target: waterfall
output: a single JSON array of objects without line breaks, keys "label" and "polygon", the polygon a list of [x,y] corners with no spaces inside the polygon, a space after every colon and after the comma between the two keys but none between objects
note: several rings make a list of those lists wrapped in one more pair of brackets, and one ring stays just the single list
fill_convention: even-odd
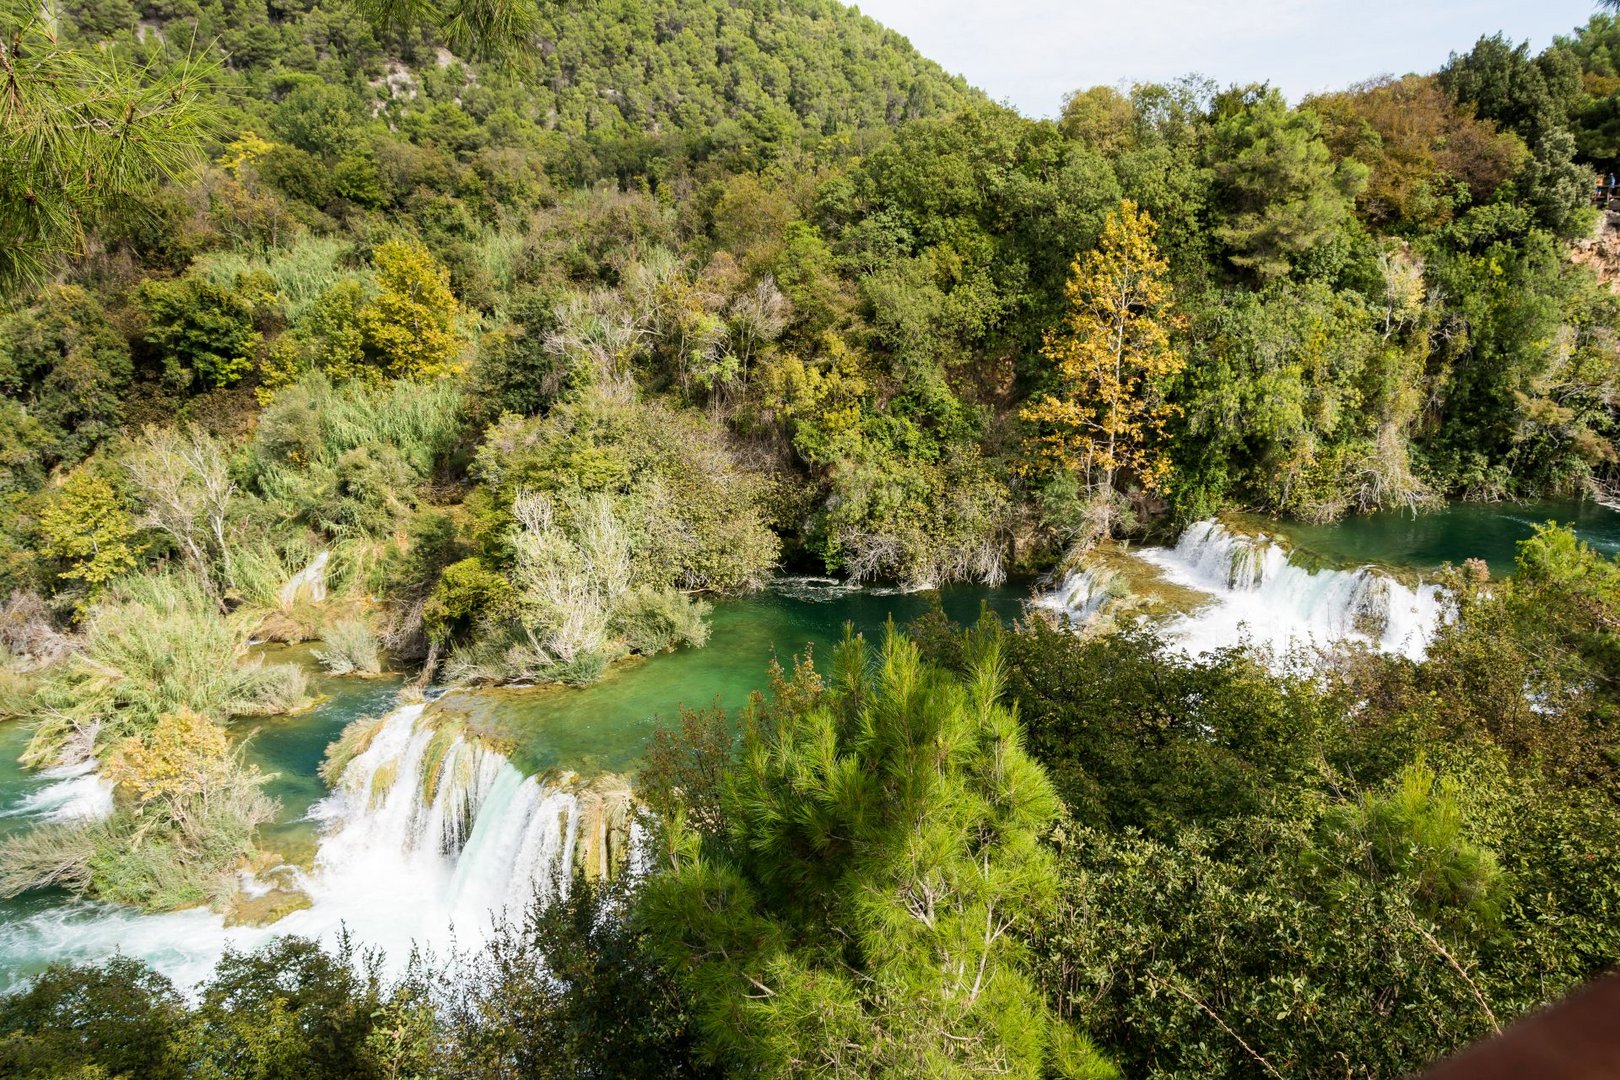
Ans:
[{"label": "waterfall", "polygon": [[366,934],[379,921],[423,933],[442,923],[462,928],[489,921],[491,913],[519,916],[536,897],[565,895],[576,871],[597,875],[610,873],[622,858],[630,812],[628,788],[546,782],[520,772],[501,754],[450,728],[441,729],[423,721],[423,705],[408,705],[382,720],[365,747],[345,767],[334,792],[311,812],[327,827],[305,886],[317,909],[342,907],[365,913]]},{"label": "waterfall", "polygon": [[1100,615],[1109,601],[1117,597],[1116,575],[1100,568],[1086,567],[1067,575],[1053,592],[1038,594],[1032,602],[1035,606],[1067,616],[1077,625],[1087,624]]},{"label": "waterfall", "polygon": [[[1296,645],[1323,645],[1342,640],[1363,640],[1382,650],[1418,659],[1422,656],[1441,614],[1440,589],[1429,582],[1409,585],[1373,567],[1310,569],[1291,561],[1287,549],[1266,535],[1240,535],[1213,519],[1189,526],[1173,548],[1146,547],[1133,551],[1133,556],[1157,569],[1164,581],[1208,595],[1210,602],[1172,616],[1164,623],[1167,633],[1191,652],[1202,653],[1248,641],[1280,652]],[[1109,597],[1108,584],[1096,571],[1084,570],[1070,576],[1056,592],[1037,601],[1043,606],[1070,612],[1077,622],[1092,617]]]},{"label": "waterfall", "polygon": [[289,578],[279,591],[278,598],[282,607],[291,607],[301,601],[316,604],[324,603],[327,593],[327,567],[329,560],[329,551],[322,550],[305,567]]},{"label": "waterfall", "polygon": [[449,725],[435,725],[420,704],[410,704],[372,722],[330,793],[309,812],[323,831],[310,869],[286,867],[243,878],[248,903],[269,902],[265,910],[286,913],[267,925],[234,925],[220,913],[198,910],[149,915],[98,903],[55,904],[0,925],[0,968],[16,977],[55,961],[99,960],[116,951],[144,958],[183,987],[201,983],[227,946],[250,950],[278,935],[297,934],[330,942],[343,929],[364,945],[379,947],[392,965],[403,965],[415,945],[439,950],[478,947],[498,922],[522,916],[533,901],[566,894],[576,873],[603,877],[632,862],[634,803],[624,780],[608,776],[585,784],[570,775],[550,781],[522,774],[505,756]]}]

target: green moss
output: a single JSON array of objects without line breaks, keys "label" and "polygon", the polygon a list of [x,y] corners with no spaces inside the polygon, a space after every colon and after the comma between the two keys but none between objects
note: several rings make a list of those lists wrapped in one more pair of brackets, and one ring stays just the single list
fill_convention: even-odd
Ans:
[{"label": "green moss", "polygon": [[1158,568],[1131,553],[1129,545],[1118,542],[1105,542],[1092,548],[1076,561],[1074,571],[1089,571],[1108,595],[1090,629],[1098,631],[1109,629],[1121,622],[1140,618],[1161,619],[1192,613],[1214,599],[1207,593],[1168,581]]},{"label": "green moss", "polygon": [[421,799],[424,805],[432,803],[438,792],[449,752],[463,733],[462,725],[453,718],[433,724],[433,731],[425,751],[422,768]]},{"label": "green moss", "polygon": [[398,767],[397,762],[391,761],[381,765],[372,776],[369,791],[369,803],[374,808],[381,805],[398,776]]},{"label": "green moss", "polygon": [[347,725],[336,740],[328,746],[318,772],[323,781],[331,788],[337,785],[344,771],[353,760],[368,749],[383,725],[386,717],[374,717],[356,720]]}]

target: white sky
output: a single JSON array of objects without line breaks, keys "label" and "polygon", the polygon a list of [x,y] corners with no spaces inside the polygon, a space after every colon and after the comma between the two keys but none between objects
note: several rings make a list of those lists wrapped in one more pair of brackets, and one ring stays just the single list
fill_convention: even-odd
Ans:
[{"label": "white sky", "polygon": [[1597,7],[1589,0],[1167,0],[863,0],[859,10],[907,36],[923,54],[1032,117],[1056,115],[1066,92],[1094,85],[1168,80],[1195,71],[1225,84],[1270,81],[1294,100],[1311,91],[1340,88],[1376,75],[1434,71],[1452,51],[1465,51],[1482,35],[1502,31],[1538,50],[1587,20]]}]

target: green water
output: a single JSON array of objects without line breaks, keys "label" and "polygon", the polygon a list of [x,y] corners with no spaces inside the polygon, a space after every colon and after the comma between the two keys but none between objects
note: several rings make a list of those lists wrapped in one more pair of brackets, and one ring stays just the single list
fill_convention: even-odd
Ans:
[{"label": "green water", "polygon": [[1512,572],[1517,544],[1530,536],[1537,525],[1550,521],[1572,526],[1583,540],[1611,557],[1620,552],[1620,513],[1594,502],[1547,502],[1543,503],[1453,503],[1426,513],[1383,512],[1352,517],[1327,526],[1294,522],[1276,523],[1276,530],[1298,546],[1333,563],[1346,565],[1377,564],[1427,571],[1446,563],[1459,564],[1470,557],[1484,559],[1497,576]]},{"label": "green water", "polygon": [[246,759],[272,778],[265,790],[282,804],[276,822],[260,830],[262,845],[279,852],[293,861],[306,862],[313,854],[318,830],[306,817],[311,806],[329,792],[317,772],[326,749],[348,723],[359,717],[378,715],[391,709],[403,680],[399,675],[375,679],[336,678],[326,675],[315,661],[309,646],[269,647],[263,650],[266,663],[292,662],[309,671],[311,692],[323,698],[316,707],[296,715],[237,721],[232,732],[247,742]]},{"label": "green water", "polygon": [[[1001,588],[955,587],[930,595],[844,589],[825,582],[787,580],[753,597],[716,603],[708,645],[615,666],[600,683],[589,687],[454,691],[435,701],[431,709],[465,714],[477,728],[500,738],[524,771],[628,772],[656,728],[676,722],[680,704],[738,709],[765,682],[767,665],[809,648],[826,658],[848,624],[873,637],[890,617],[902,625],[926,611],[936,598],[957,621],[972,621],[983,602],[1005,617],[1019,616],[1031,582]],[[1572,523],[1583,538],[1607,553],[1620,552],[1620,514],[1588,503],[1520,506],[1459,504],[1422,516],[1378,513],[1326,527],[1274,522],[1263,525],[1330,563],[1347,565],[1374,563],[1426,571],[1443,563],[1484,557],[1497,573],[1510,571],[1515,547],[1542,520]],[[281,802],[280,815],[262,834],[264,845],[300,862],[312,856],[317,836],[307,812],[327,791],[316,773],[327,746],[357,717],[380,715],[393,708],[401,680],[332,679],[317,672],[307,648],[265,650],[267,660],[299,662],[312,672],[312,688],[325,699],[302,715],[238,722],[232,730],[247,741],[247,758],[274,777],[267,790]],[[0,904],[0,984],[54,957],[94,958],[121,949],[205,972],[222,932],[205,912],[149,917],[73,901],[60,893],[38,892]],[[14,808],[52,782],[15,765],[29,733],[22,725],[0,725],[0,811]],[[27,816],[0,816],[0,837],[35,823]]]},{"label": "green water", "polygon": [[[35,774],[24,769],[17,761],[28,743],[31,732],[29,728],[17,723],[0,724],[0,808],[10,808],[21,796],[45,786]],[[29,824],[28,818],[18,817],[0,817],[0,839],[27,828]]]},{"label": "green water", "polygon": [[[800,583],[785,583],[752,597],[716,603],[708,645],[618,665],[594,686],[451,693],[434,704],[435,711],[469,716],[477,728],[508,743],[514,762],[530,773],[564,769],[587,773],[628,770],[655,729],[678,721],[680,704],[740,709],[752,690],[763,687],[772,657],[790,667],[792,656],[808,647],[824,661],[848,622],[871,639],[881,632],[887,618],[903,624],[927,611],[934,594],[881,594]],[[1007,619],[1020,615],[1029,584],[992,589],[967,586],[945,588],[937,594],[946,613],[961,622],[977,619],[981,601]]]}]

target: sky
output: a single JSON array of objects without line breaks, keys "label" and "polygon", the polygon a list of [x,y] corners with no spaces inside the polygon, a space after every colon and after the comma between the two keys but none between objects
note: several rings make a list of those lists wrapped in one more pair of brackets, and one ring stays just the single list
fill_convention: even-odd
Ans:
[{"label": "sky", "polygon": [[863,0],[859,10],[907,36],[924,55],[1030,116],[1056,116],[1068,91],[1094,85],[1162,81],[1197,71],[1223,84],[1269,81],[1295,100],[1313,91],[1341,88],[1377,75],[1432,71],[1443,65],[1451,51],[1466,51],[1479,36],[1500,31],[1538,50],[1585,22],[1597,7],[1589,0],[1168,0]]}]

